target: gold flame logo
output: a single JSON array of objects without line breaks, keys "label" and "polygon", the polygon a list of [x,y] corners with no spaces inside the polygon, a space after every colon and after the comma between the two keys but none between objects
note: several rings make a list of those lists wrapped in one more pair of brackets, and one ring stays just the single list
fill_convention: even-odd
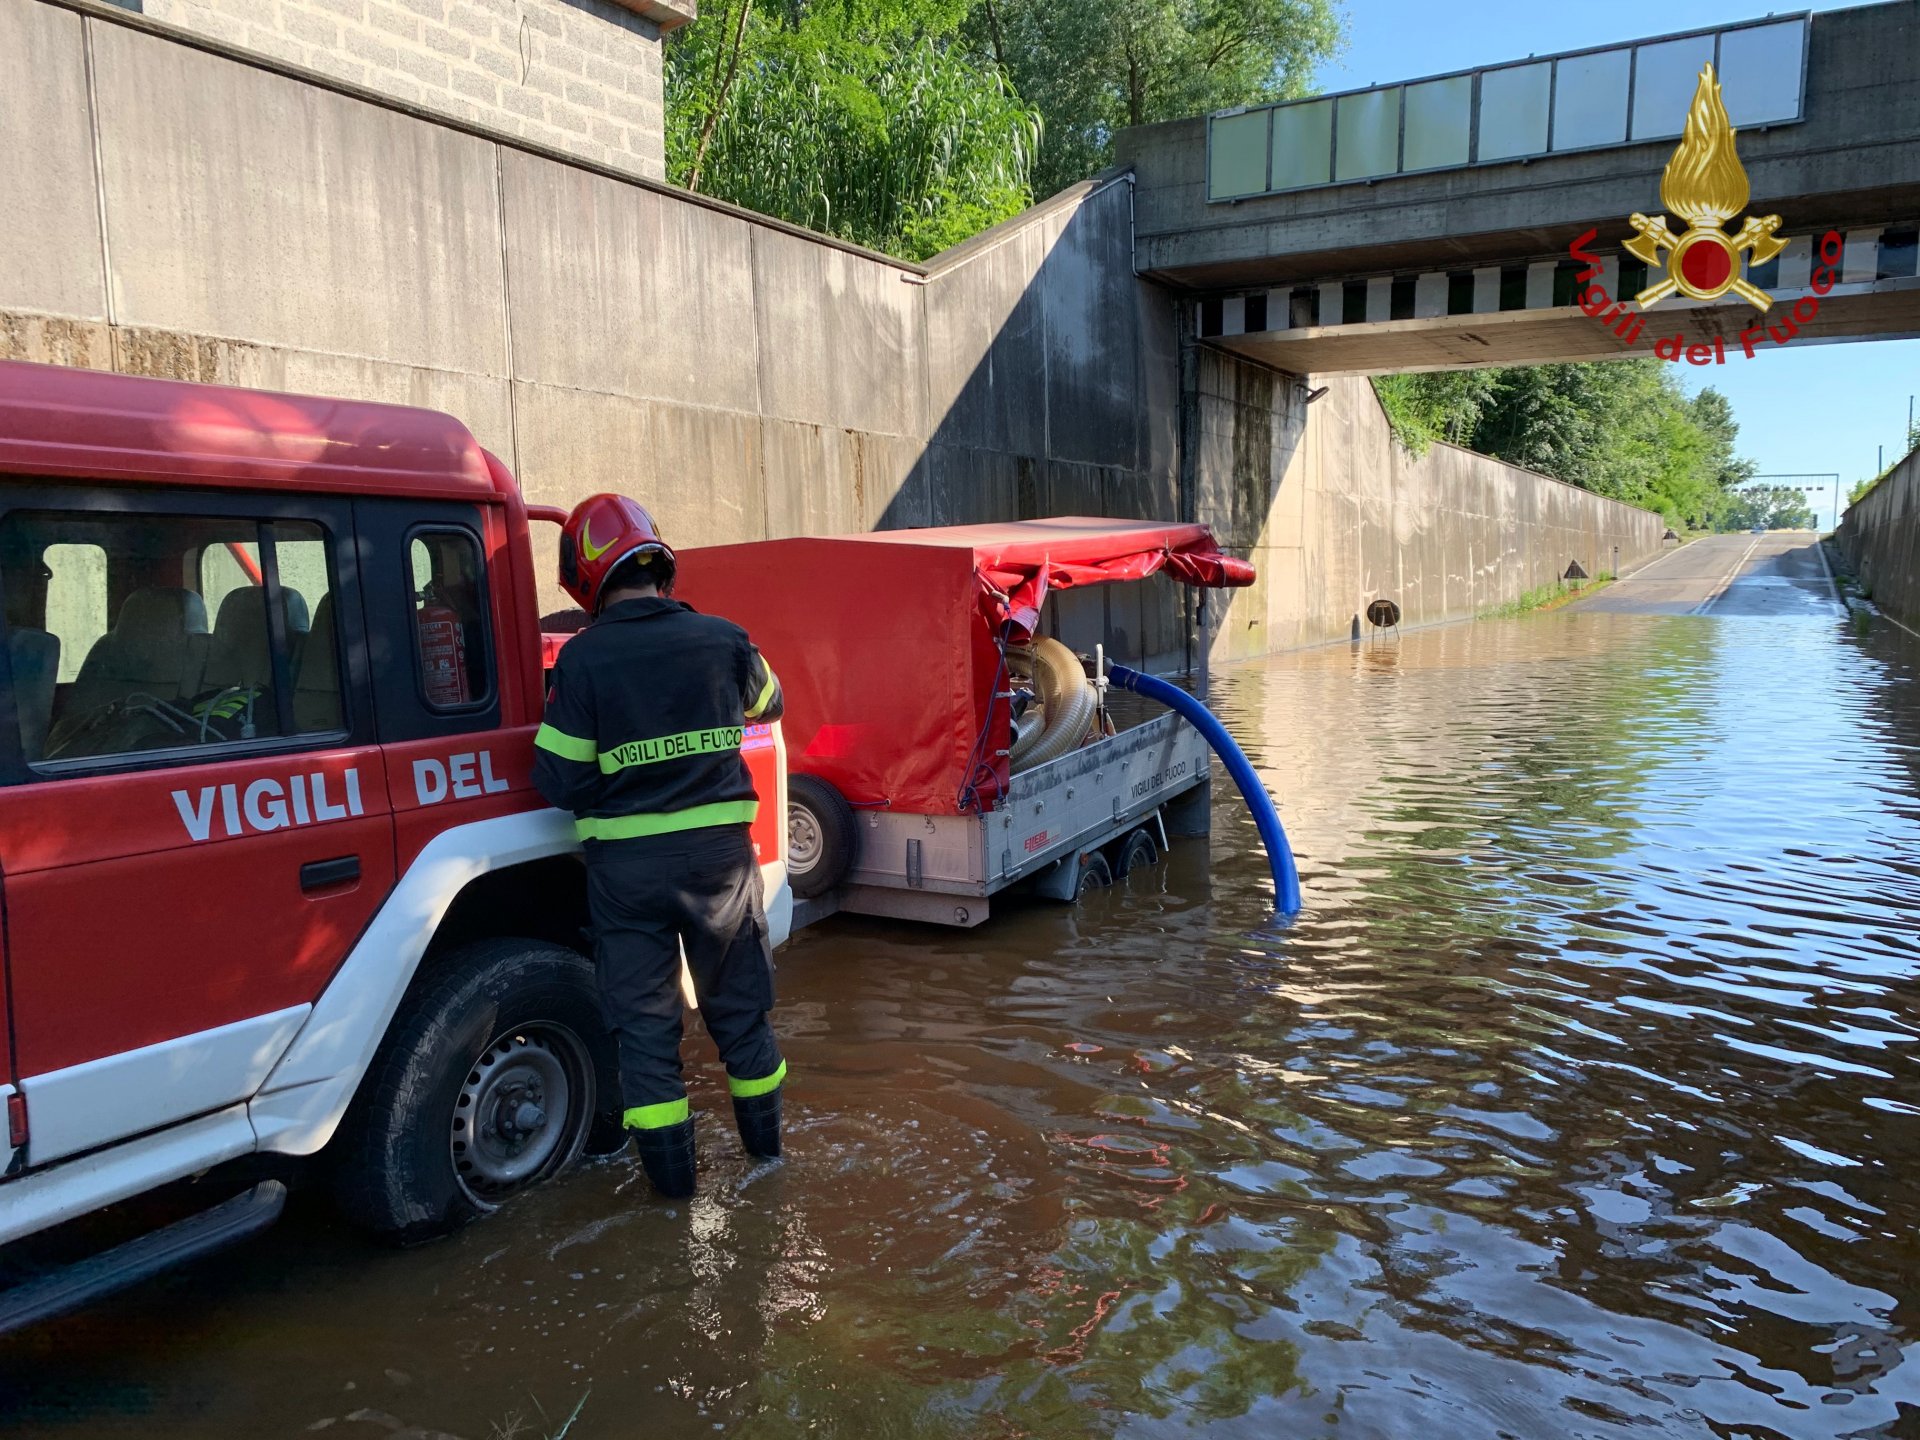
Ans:
[{"label": "gold flame logo", "polygon": [[1660,192],[1663,205],[1688,222],[1688,229],[1677,237],[1668,229],[1664,216],[1631,215],[1630,222],[1638,233],[1625,243],[1626,250],[1652,267],[1660,265],[1660,251],[1666,251],[1665,276],[1635,296],[1644,309],[1677,292],[1698,300],[1711,300],[1732,292],[1764,312],[1771,307],[1772,296],[1740,275],[1743,251],[1755,266],[1775,258],[1789,242],[1773,237],[1782,222],[1780,216],[1747,217],[1737,235],[1729,236],[1721,226],[1746,207],[1751,185],[1736,152],[1735,135],[1711,63],[1702,70],[1680,142],[1664,171]]},{"label": "gold flame logo", "polygon": [[1735,147],[1735,134],[1723,102],[1720,87],[1709,64],[1704,69],[1687,117],[1682,141],[1665,169],[1660,191],[1663,204],[1695,227],[1718,226],[1745,208],[1750,194],[1750,184]]}]

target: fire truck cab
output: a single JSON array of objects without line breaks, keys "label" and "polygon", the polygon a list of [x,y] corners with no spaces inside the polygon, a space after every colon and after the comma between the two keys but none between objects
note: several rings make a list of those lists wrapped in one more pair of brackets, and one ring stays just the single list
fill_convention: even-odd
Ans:
[{"label": "fire truck cab", "polygon": [[[329,1181],[349,1216],[403,1240],[447,1230],[562,1170],[595,1142],[618,1139],[616,1062],[599,1018],[585,939],[585,889],[571,817],[545,806],[528,781],[545,686],[528,509],[507,469],[454,418],[418,410],[0,362],[0,874],[5,980],[0,989],[0,1245],[202,1171],[238,1175],[221,1206],[93,1263],[96,1279],[257,1227],[278,1210],[286,1161],[327,1151]],[[746,743],[764,805],[755,828],[776,944],[791,924],[783,855],[784,773],[777,727],[755,728]],[[71,1301],[87,1276],[43,1279],[0,1307],[0,1326],[45,1314],[50,1286]]]}]

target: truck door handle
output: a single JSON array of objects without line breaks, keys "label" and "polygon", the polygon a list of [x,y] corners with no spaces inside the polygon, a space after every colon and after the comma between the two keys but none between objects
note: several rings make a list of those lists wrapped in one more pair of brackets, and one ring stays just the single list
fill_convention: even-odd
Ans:
[{"label": "truck door handle", "polygon": [[302,891],[307,893],[330,888],[359,880],[361,872],[360,858],[357,854],[306,863],[300,867],[300,880]]}]

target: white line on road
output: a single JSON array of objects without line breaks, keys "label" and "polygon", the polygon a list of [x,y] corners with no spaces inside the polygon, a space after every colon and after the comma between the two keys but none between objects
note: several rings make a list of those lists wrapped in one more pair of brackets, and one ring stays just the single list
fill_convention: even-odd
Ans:
[{"label": "white line on road", "polygon": [[1823,573],[1828,584],[1832,600],[1837,607],[1844,611],[1848,609],[1840,592],[1835,574],[1826,554],[1823,542],[1817,533],[1813,547],[1820,560]]},{"label": "white line on road", "polygon": [[1756,538],[1749,543],[1746,549],[1727,573],[1717,588],[1694,609],[1693,614],[1703,614],[1731,587],[1760,541]]}]

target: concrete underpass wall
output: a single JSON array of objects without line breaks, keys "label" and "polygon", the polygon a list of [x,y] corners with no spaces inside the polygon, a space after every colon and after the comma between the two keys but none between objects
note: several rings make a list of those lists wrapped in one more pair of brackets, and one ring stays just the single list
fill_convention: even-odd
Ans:
[{"label": "concrete underpass wall", "polygon": [[1867,588],[1874,603],[1908,625],[1920,625],[1920,450],[1915,450],[1845,512],[1835,537],[1853,570]]},{"label": "concrete underpass wall", "polygon": [[[1565,568],[1558,533],[1627,525],[1603,501],[1460,451],[1401,457],[1364,383],[1343,382],[1308,410],[1295,381],[1211,352],[1192,352],[1196,396],[1183,415],[1177,300],[1133,275],[1131,189],[1124,176],[1088,182],[918,268],[629,179],[207,50],[143,24],[27,0],[0,5],[0,142],[9,182],[0,215],[0,357],[422,405],[454,413],[513,468],[532,500],[564,505],[601,488],[642,494],[677,544],[1078,513],[1205,520],[1263,564],[1262,586],[1236,599],[1218,653],[1236,655],[1342,636],[1368,599],[1386,593],[1420,621],[1470,613]],[[1184,595],[1156,582],[1063,595],[1058,615],[1065,638],[1162,665],[1185,655]]]},{"label": "concrete underpass wall", "polygon": [[1659,551],[1666,526],[1659,515],[1442,443],[1417,458],[1398,444],[1368,380],[1334,378],[1315,402],[1306,398],[1317,383],[1266,370],[1219,350],[1198,351],[1196,480],[1202,508],[1224,540],[1255,559],[1260,584],[1236,595],[1217,629],[1216,658],[1233,659],[1360,634],[1369,601],[1383,597],[1398,602],[1406,626],[1469,618],[1556,579],[1574,559],[1592,576],[1627,565]]}]

